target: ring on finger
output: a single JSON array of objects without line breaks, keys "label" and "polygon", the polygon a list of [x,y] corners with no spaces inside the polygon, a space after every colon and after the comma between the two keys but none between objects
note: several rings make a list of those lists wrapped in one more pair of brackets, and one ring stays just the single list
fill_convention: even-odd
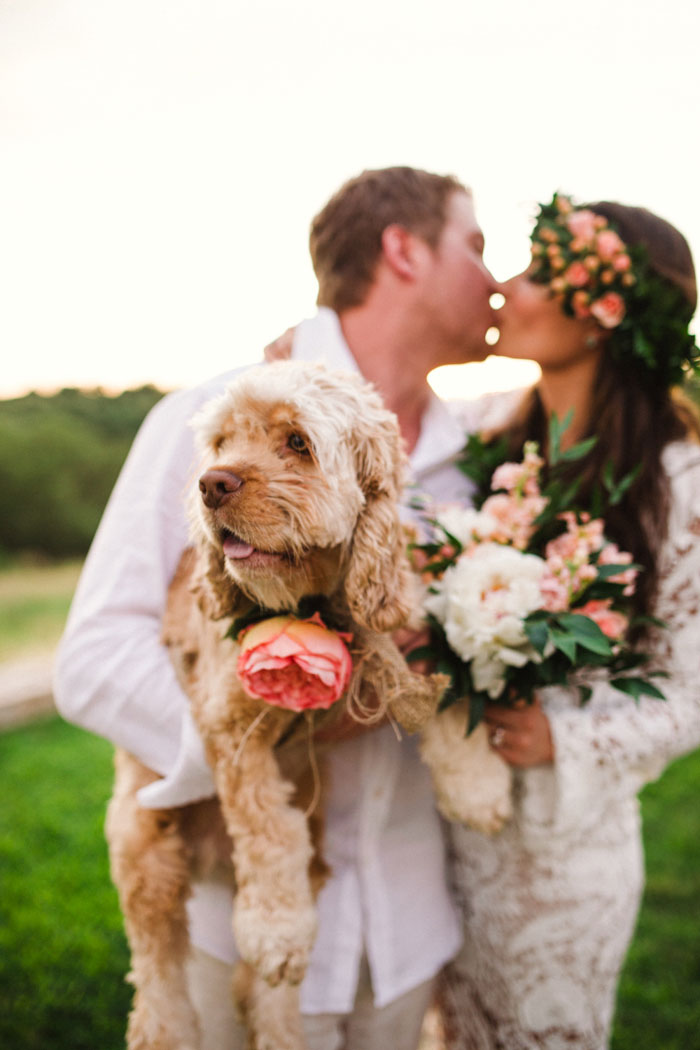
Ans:
[{"label": "ring on finger", "polygon": [[505,730],[502,726],[498,726],[493,731],[491,735],[491,744],[493,748],[498,749],[503,745],[505,736]]}]

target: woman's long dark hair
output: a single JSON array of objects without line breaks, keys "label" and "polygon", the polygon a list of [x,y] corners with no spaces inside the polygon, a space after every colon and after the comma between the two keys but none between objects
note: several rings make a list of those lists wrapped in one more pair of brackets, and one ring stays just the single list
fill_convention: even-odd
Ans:
[{"label": "woman's long dark hair", "polygon": [[[700,421],[692,403],[678,391],[650,383],[633,361],[620,363],[603,351],[594,389],[588,422],[582,437],[597,436],[597,443],[585,459],[570,466],[571,476],[581,478],[580,498],[583,505],[590,505],[608,463],[612,463],[615,477],[618,481],[639,467],[638,475],[620,503],[606,512],[606,534],[643,566],[633,603],[638,614],[651,614],[658,585],[660,551],[668,530],[670,486],[661,458],[667,443],[692,436],[700,440]],[[697,303],[697,286],[692,257],[686,240],[673,226],[646,210],[609,202],[601,202],[585,206],[607,218],[627,244],[643,244],[647,249],[650,263],[657,273],[681,289],[692,311]],[[525,440],[537,440],[544,450],[547,446],[547,418],[536,386],[527,396],[506,431],[509,456],[518,460]]]}]

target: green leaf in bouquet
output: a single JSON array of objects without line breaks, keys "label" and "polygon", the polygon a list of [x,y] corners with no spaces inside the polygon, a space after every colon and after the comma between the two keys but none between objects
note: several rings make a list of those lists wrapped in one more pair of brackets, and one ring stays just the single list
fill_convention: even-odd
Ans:
[{"label": "green leaf in bouquet", "polygon": [[666,698],[662,692],[646,679],[631,677],[624,677],[612,679],[610,684],[620,691],[631,696],[637,701],[644,695],[648,695],[657,699],[665,700]]},{"label": "green leaf in bouquet", "polygon": [[630,569],[634,569],[639,571],[643,569],[643,566],[637,563],[623,563],[615,564],[611,563],[609,564],[597,565],[598,580],[607,580],[612,577],[619,575]]},{"label": "green leaf in bouquet", "polygon": [[593,437],[583,440],[572,446],[568,449],[560,453],[559,462],[571,462],[579,460],[583,458],[590,452],[597,442],[597,437]]},{"label": "green leaf in bouquet", "polygon": [[540,618],[536,619],[526,618],[523,623],[523,628],[530,642],[541,656],[544,652],[545,648],[549,639],[549,628],[545,620]]},{"label": "green leaf in bouquet", "polygon": [[558,623],[574,637],[576,642],[584,648],[598,654],[606,656],[612,655],[612,648],[608,639],[598,625],[589,617],[581,614],[571,613],[562,613],[557,616]]},{"label": "green leaf in bouquet", "polygon": [[580,702],[582,706],[589,702],[593,692],[592,688],[589,686],[583,685],[578,686],[579,692]]},{"label": "green leaf in bouquet", "polygon": [[550,467],[555,467],[560,460],[561,452],[560,448],[561,442],[561,437],[570,424],[573,418],[573,408],[565,416],[561,423],[556,413],[552,413],[549,421],[548,436],[548,456]]},{"label": "green leaf in bouquet", "polygon": [[576,639],[568,632],[551,629],[548,633],[552,642],[558,650],[565,654],[572,664],[576,662],[577,643]]},{"label": "green leaf in bouquet", "polygon": [[608,500],[609,506],[615,506],[619,504],[626,493],[636,480],[640,473],[642,464],[640,463],[622,479],[619,483],[615,483],[611,471],[609,476],[604,473],[604,482],[609,493]]},{"label": "green leaf in bouquet", "polygon": [[468,719],[466,731],[466,736],[470,735],[483,719],[484,711],[484,701],[483,694],[476,693],[471,695],[469,699],[469,704]]}]

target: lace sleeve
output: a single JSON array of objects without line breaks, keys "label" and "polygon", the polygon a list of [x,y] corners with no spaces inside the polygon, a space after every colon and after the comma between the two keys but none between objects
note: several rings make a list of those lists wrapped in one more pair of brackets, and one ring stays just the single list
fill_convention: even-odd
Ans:
[{"label": "lace sleeve", "polygon": [[602,681],[594,684],[593,695],[586,706],[572,706],[572,694],[567,690],[547,690],[544,700],[552,729],[556,755],[553,767],[538,769],[523,778],[523,831],[531,837],[571,832],[596,823],[612,799],[637,793],[643,785],[659,776],[669,761],[700,746],[700,452],[696,452],[683,467],[672,476],[672,508],[668,539],[663,553],[661,577],[655,613],[668,627],[656,632],[650,643],[654,666],[669,676],[657,683],[667,699],[642,698],[638,703]]}]

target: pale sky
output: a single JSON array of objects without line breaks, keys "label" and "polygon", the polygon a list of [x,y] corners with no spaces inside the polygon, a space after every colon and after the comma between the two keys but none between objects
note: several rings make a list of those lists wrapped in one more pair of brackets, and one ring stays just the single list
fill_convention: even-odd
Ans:
[{"label": "pale sky", "polygon": [[[697,184],[700,95],[700,6],[679,0],[591,0],[587,4],[550,0],[355,0],[350,4],[317,0],[0,0],[0,348],[0,396],[67,385],[119,388],[151,381],[164,388],[194,383],[226,368],[258,359],[265,343],[314,309],[315,285],[307,254],[308,221],[339,184],[364,168],[404,163],[455,174],[472,186],[487,242],[486,260],[500,279],[527,263],[529,227],[535,204],[559,188],[582,200],[608,197],[648,207],[680,226],[700,261],[700,207]],[[448,392],[461,394],[526,382],[533,374],[494,360],[450,374]]]}]

